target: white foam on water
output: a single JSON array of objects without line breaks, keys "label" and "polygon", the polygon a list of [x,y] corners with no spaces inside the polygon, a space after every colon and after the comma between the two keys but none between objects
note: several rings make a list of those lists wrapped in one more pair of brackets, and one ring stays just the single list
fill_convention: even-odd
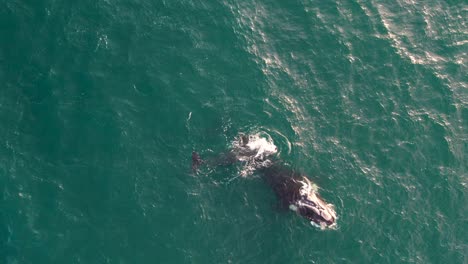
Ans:
[{"label": "white foam on water", "polygon": [[[269,166],[272,162],[268,158],[278,152],[277,146],[275,145],[271,136],[263,132],[258,133],[249,135],[241,135],[235,139],[232,143],[232,149],[235,154],[237,159],[244,163],[240,172],[240,176],[245,177],[252,174],[256,169]],[[248,137],[248,142],[243,142],[243,137]]]}]

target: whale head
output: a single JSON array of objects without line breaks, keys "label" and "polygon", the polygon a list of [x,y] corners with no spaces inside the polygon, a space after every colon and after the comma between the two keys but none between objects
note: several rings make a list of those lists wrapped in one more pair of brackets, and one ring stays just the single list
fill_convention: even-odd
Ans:
[{"label": "whale head", "polygon": [[290,205],[290,209],[297,212],[300,215],[309,220],[311,224],[322,229],[328,228],[332,228],[336,226],[336,214],[333,208],[333,205],[325,202],[317,193],[317,188],[304,176],[301,182],[302,186],[299,191],[300,195],[300,198]]}]

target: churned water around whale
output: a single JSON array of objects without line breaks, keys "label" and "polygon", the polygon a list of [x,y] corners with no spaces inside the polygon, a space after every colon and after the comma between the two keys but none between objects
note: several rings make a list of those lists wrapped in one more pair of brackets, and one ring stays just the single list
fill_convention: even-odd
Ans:
[{"label": "churned water around whale", "polygon": [[[0,178],[0,263],[466,263],[468,247],[467,158],[468,134],[467,5],[462,1],[279,1],[196,1],[192,0],[166,1],[133,0],[103,1],[0,1]],[[318,185],[325,200],[335,205],[338,222],[337,230],[319,230],[294,214],[276,209],[275,195],[256,173],[241,164],[214,167],[193,175],[190,156],[195,149],[202,156],[216,155],[232,148],[233,140],[241,133],[267,133],[277,148],[277,155],[295,170],[309,176]]]}]

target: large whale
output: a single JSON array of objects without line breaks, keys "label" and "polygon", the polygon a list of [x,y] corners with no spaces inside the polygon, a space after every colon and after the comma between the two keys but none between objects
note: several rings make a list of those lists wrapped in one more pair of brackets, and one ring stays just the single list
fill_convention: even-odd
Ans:
[{"label": "large whale", "polygon": [[258,171],[267,184],[272,188],[283,208],[288,208],[309,220],[312,225],[322,228],[331,228],[336,226],[336,214],[332,204],[327,203],[319,194],[317,186],[304,175],[280,163],[275,163],[272,165],[264,168],[260,168]]},{"label": "large whale", "polygon": [[269,159],[271,153],[276,153],[276,145],[269,149],[262,148],[263,145],[251,141],[248,135],[240,135],[238,142],[233,149],[217,158],[214,161],[206,162],[202,160],[197,152],[192,152],[192,168],[195,172],[204,163],[219,165],[228,165],[237,162],[250,162],[250,164],[254,164],[255,172],[259,173],[263,179],[272,189],[276,195],[282,208],[288,208],[303,217],[309,220],[311,224],[322,229],[335,227],[337,217],[333,205],[328,203],[319,195],[317,186],[303,174],[297,171],[292,169],[279,160],[273,160]]}]

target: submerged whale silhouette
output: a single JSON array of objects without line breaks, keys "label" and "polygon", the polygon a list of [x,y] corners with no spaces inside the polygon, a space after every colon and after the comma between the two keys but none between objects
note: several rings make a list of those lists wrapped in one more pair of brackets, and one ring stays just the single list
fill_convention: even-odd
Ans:
[{"label": "submerged whale silhouette", "polygon": [[[304,175],[290,168],[278,160],[274,161],[267,160],[268,154],[264,155],[263,150],[261,150],[254,144],[249,144],[249,136],[241,135],[237,148],[232,150],[226,154],[221,155],[221,158],[217,157],[216,162],[210,162],[210,164],[221,165],[226,165],[247,160],[255,161],[259,165],[254,170],[259,173],[263,179],[272,189],[276,195],[280,203],[281,207],[290,209],[299,215],[309,220],[311,224],[322,229],[336,227],[336,214],[332,205],[325,202],[318,193],[318,187],[313,183]],[[197,152],[192,152],[192,168],[194,171],[198,170],[199,166],[205,163],[200,157]],[[276,153],[276,146],[273,151]]]}]

